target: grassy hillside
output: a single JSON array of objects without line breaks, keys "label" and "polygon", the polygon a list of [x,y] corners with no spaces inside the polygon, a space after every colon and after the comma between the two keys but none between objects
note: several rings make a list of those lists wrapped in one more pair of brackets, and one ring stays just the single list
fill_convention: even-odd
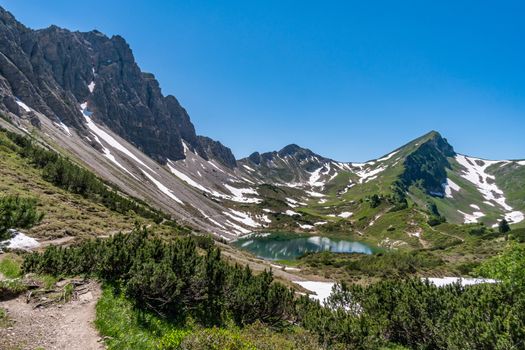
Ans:
[{"label": "grassy hillside", "polygon": [[493,167],[489,169],[490,173],[496,176],[496,184],[505,192],[508,204],[517,210],[525,211],[525,166],[520,166],[516,164],[511,164],[500,167]]},{"label": "grassy hillside", "polygon": [[21,147],[13,142],[8,133],[0,130],[0,192],[4,195],[18,195],[24,197],[31,197],[37,200],[39,211],[44,212],[44,218],[41,223],[28,231],[29,235],[42,239],[52,239],[66,236],[85,237],[112,234],[121,231],[130,231],[137,222],[147,225],[152,225],[162,229],[162,225],[158,225],[151,219],[143,217],[132,211],[121,213],[110,209],[98,201],[93,200],[59,187],[44,179],[43,175],[44,169],[39,168],[27,157],[20,155]]}]

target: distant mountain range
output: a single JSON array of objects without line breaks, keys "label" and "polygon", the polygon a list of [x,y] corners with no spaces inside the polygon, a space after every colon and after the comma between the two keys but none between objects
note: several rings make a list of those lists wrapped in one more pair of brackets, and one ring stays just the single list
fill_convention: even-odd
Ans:
[{"label": "distant mountain range", "polygon": [[289,145],[277,152],[255,153],[244,159],[236,160],[229,148],[210,138],[197,135],[189,116],[174,96],[164,96],[155,77],[140,70],[127,43],[121,36],[108,37],[99,32],[73,32],[54,26],[40,30],[32,30],[19,23],[10,13],[0,8],[0,115],[0,126],[10,130],[25,133],[46,146],[76,160],[122,190],[172,214],[177,219],[198,229],[229,239],[258,230],[281,229],[300,231],[340,231],[375,239],[383,245],[400,244],[425,245],[424,234],[430,235],[441,222],[458,223],[485,223],[490,228],[504,218],[512,224],[523,224],[525,208],[525,160],[490,161],[459,154],[438,132],[432,131],[380,158],[363,163],[339,162],[316,154],[297,145]]}]

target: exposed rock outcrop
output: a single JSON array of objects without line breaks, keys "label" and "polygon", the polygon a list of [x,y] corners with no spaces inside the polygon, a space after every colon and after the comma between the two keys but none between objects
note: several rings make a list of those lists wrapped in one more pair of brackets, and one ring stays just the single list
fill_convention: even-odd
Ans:
[{"label": "exposed rock outcrop", "polygon": [[32,30],[19,23],[11,14],[0,7],[0,94],[0,110],[3,114],[31,117],[29,113],[16,102],[21,101],[31,108],[82,133],[86,132],[84,118],[81,113],[79,105],[87,101],[95,121],[102,123],[160,163],[165,163],[167,159],[175,160],[184,159],[183,139],[194,150],[206,158],[215,159],[231,168],[236,165],[234,157],[230,150],[219,143],[208,138],[197,137],[194,127],[187,113],[174,96],[164,96],[153,74],[142,72],[136,63],[131,49],[124,39],[117,35],[110,38],[97,31],[85,32],[74,32],[54,26],[40,30]]}]

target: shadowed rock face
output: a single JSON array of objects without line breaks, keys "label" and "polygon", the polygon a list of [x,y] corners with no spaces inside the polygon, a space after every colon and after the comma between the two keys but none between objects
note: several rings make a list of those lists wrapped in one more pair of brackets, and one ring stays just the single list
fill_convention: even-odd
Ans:
[{"label": "shadowed rock face", "polygon": [[[181,140],[185,140],[192,149],[208,159],[215,159],[231,168],[237,166],[234,157],[229,149],[211,139],[198,137],[187,113],[174,96],[164,96],[153,74],[141,72],[126,41],[120,36],[108,37],[97,31],[83,33],[70,31],[54,26],[40,30],[32,30],[17,22],[11,14],[0,7],[0,110],[5,114],[23,115],[27,113],[15,103],[15,97],[34,109],[81,132],[85,132],[84,118],[80,112],[80,103],[87,102],[95,120],[105,125],[162,164],[168,159],[177,160],[185,158]],[[94,82],[93,92],[87,87]]]},{"label": "shadowed rock face", "polygon": [[404,164],[405,169],[401,178],[406,187],[419,182],[423,189],[429,194],[443,196],[443,185],[447,180],[447,174],[446,170],[451,168],[448,157],[454,157],[456,153],[451,145],[437,132],[431,132],[428,140],[420,145],[417,149],[405,159]]},{"label": "shadowed rock face", "polygon": [[216,159],[222,164],[231,169],[237,166],[236,160],[229,148],[225,146],[219,142],[204,136],[197,136],[197,139],[201,148],[204,150],[204,159]]}]

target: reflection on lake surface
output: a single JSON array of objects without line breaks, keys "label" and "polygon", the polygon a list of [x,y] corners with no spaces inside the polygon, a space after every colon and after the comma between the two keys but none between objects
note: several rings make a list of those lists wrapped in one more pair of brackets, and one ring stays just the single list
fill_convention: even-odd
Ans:
[{"label": "reflection on lake surface", "polygon": [[329,251],[337,253],[356,253],[373,254],[373,248],[365,243],[347,240],[316,236],[301,236],[290,234],[269,234],[255,234],[235,241],[233,245],[248,251],[261,258],[272,260],[292,260],[308,252],[314,252]]}]

